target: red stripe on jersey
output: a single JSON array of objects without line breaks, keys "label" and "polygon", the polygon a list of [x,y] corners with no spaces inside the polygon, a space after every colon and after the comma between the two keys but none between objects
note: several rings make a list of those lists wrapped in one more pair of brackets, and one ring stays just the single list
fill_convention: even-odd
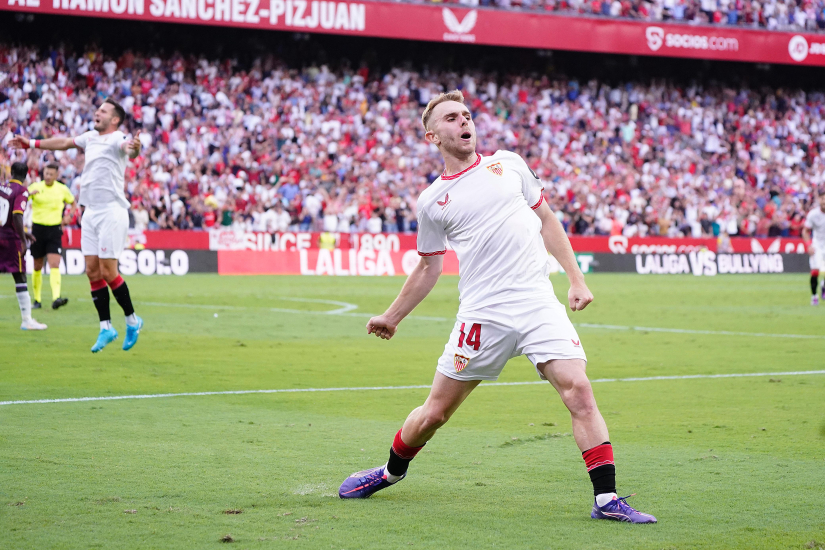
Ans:
[{"label": "red stripe on jersey", "polygon": [[476,161],[470,166],[464,170],[458,173],[453,175],[447,176],[442,173],[441,178],[443,180],[451,180],[456,178],[460,176],[479,165],[482,158],[480,154],[476,153],[477,157]]},{"label": "red stripe on jersey", "polygon": [[418,251],[419,256],[426,257],[432,256],[443,255],[446,253],[446,250],[441,250],[443,251],[431,252],[426,253]]},{"label": "red stripe on jersey", "polygon": [[531,206],[531,209],[535,210],[538,209],[544,200],[543,194],[539,201],[533,206]]}]

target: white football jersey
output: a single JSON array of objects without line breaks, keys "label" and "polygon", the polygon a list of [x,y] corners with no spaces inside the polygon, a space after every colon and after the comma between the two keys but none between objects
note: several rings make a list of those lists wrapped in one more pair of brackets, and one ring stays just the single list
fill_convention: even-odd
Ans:
[{"label": "white football jersey", "polygon": [[804,223],[805,227],[812,230],[813,235],[812,238],[814,244],[814,248],[818,251],[825,251],[825,214],[819,206],[809,212]]},{"label": "white football jersey", "polygon": [[87,207],[100,208],[113,204],[128,208],[129,204],[124,191],[126,166],[128,155],[121,148],[121,144],[127,141],[127,137],[121,130],[101,136],[97,131],[93,130],[74,138],[74,144],[85,152],[85,163],[81,179],[79,203]]},{"label": "white football jersey", "polygon": [[476,163],[454,176],[441,176],[419,196],[417,249],[420,256],[445,254],[448,242],[457,255],[459,263],[460,314],[494,306],[528,300],[543,299],[556,300],[549,278],[549,258],[541,236],[541,221],[533,211],[543,202],[542,183],[519,155],[506,151],[499,151],[489,157],[477,156]]}]

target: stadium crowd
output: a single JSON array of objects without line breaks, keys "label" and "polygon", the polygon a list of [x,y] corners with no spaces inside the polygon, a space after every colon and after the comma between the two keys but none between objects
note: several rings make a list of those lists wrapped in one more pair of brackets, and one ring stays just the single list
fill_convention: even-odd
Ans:
[{"label": "stadium crowd", "polygon": [[[331,71],[324,65],[291,70],[272,57],[257,60],[248,67],[175,55],[163,57],[127,51],[116,59],[92,49],[76,56],[60,50],[45,51],[0,46],[0,165],[26,156],[34,176],[50,159],[60,165],[60,178],[77,194],[82,152],[11,151],[7,144],[15,132],[32,138],[81,134],[89,129],[96,102],[112,96],[127,109],[126,129],[139,133],[144,152],[127,169],[127,189],[134,229],[206,229],[219,226],[241,230],[416,231],[415,199],[441,172],[439,152],[423,140],[420,112],[434,94],[457,87],[463,90],[476,122],[479,151],[488,155],[501,148],[520,152],[546,184],[545,196],[571,234],[694,236],[720,235],[799,236],[803,219],[825,172],[825,95],[796,91],[677,87],[659,82],[620,85],[538,77],[416,72],[398,68],[379,75],[367,69]],[[77,225],[76,211],[66,222]]]},{"label": "stadium crowd", "polygon": [[546,11],[578,15],[639,19],[647,21],[668,21],[676,23],[732,25],[753,28],[790,31],[820,31],[825,29],[825,1],[821,0],[430,0],[436,2],[458,3],[468,7],[481,6],[538,11]]}]

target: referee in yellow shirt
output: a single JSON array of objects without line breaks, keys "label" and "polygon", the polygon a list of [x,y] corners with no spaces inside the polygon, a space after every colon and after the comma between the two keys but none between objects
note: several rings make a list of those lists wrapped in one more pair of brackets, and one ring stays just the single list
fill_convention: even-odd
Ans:
[{"label": "referee in yellow shirt", "polygon": [[65,205],[74,203],[74,198],[67,186],[56,180],[58,173],[58,165],[49,163],[45,168],[43,174],[44,179],[29,186],[28,190],[32,209],[32,234],[36,239],[30,248],[34,261],[33,288],[34,302],[33,309],[41,308],[42,280],[42,271],[45,257],[51,269],[49,276],[53,302],[51,308],[56,309],[68,303],[68,298],[61,298],[61,276],[59,268],[61,259],[63,211]]}]

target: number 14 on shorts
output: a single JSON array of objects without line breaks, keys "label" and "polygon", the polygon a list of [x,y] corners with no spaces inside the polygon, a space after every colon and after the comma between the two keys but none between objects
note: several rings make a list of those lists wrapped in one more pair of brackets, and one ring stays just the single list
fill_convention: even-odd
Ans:
[{"label": "number 14 on shorts", "polygon": [[472,347],[473,350],[478,351],[480,346],[480,341],[481,325],[475,322],[470,328],[468,333],[465,333],[465,328],[466,322],[461,324],[458,345],[460,348],[464,346],[465,340],[468,347]]}]

